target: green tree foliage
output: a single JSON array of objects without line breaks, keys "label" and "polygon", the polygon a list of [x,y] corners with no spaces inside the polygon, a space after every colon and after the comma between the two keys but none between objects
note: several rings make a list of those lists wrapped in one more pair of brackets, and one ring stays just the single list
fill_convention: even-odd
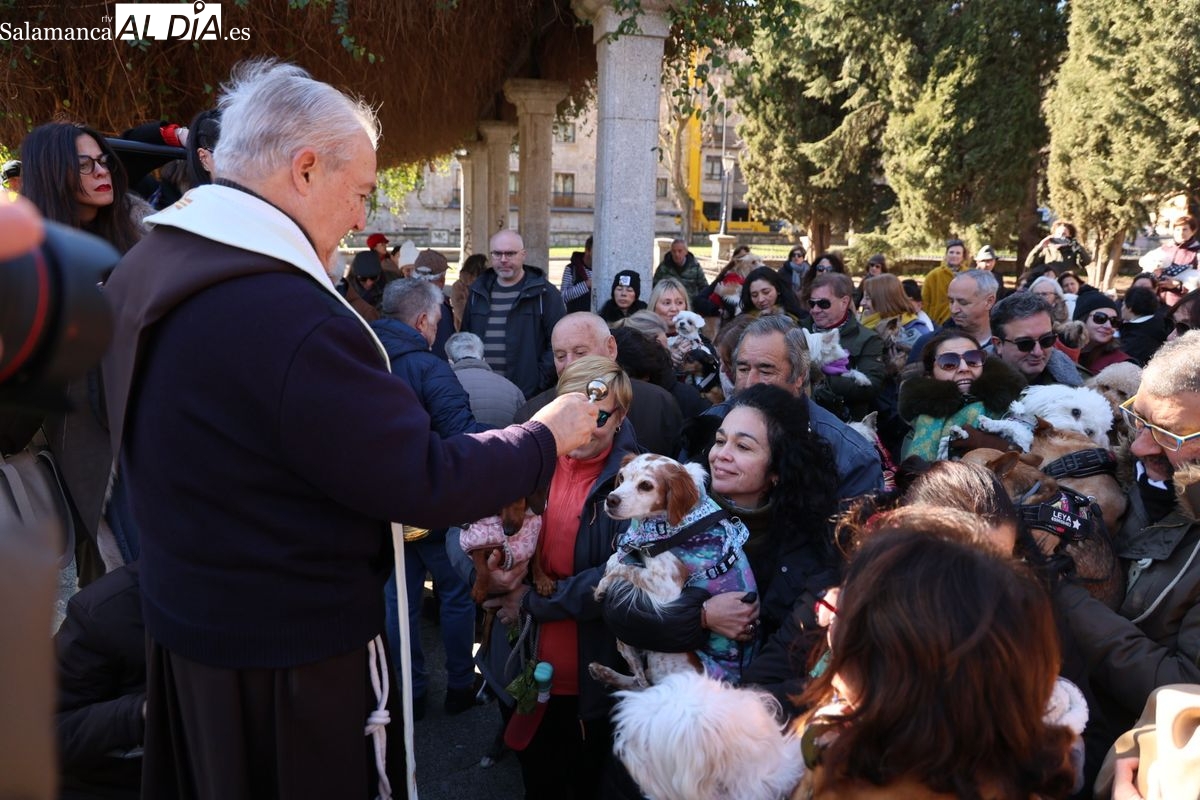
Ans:
[{"label": "green tree foliage", "polygon": [[1193,0],[1161,7],[1105,2],[1101,0],[1078,0],[1072,6],[1069,53],[1050,98],[1049,122],[1052,134],[1048,175],[1051,207],[1083,228],[1098,256],[1089,268],[1089,281],[1104,288],[1112,284],[1125,235],[1150,218],[1149,208],[1168,196],[1188,191],[1194,201],[1197,183],[1196,149],[1200,144],[1200,100],[1194,91],[1200,72],[1200,0]]},{"label": "green tree foliage", "polygon": [[[754,160],[779,176],[812,174],[810,185],[799,188],[848,192],[843,213],[853,208],[861,177],[873,171],[895,191],[897,201],[891,215],[892,237],[913,242],[934,240],[970,228],[998,242],[1014,232],[1049,134],[1039,112],[1043,95],[1065,37],[1060,4],[1051,0],[977,0],[971,3],[931,3],[924,0],[808,0],[786,47],[756,50],[756,75],[748,85],[756,100],[740,107],[752,117]],[[786,126],[800,142],[783,144],[763,130]],[[788,216],[803,219],[805,208],[796,205]]]}]

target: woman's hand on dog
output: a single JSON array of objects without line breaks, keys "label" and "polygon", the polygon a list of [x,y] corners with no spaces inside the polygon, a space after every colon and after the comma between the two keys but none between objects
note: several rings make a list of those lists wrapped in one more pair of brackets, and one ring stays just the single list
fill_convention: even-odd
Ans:
[{"label": "woman's hand on dog", "polygon": [[487,589],[487,594],[492,595],[506,594],[523,585],[529,570],[530,563],[528,559],[517,562],[508,570],[500,569],[504,554],[498,549],[494,549],[488,556],[487,562],[489,583]]},{"label": "woman's hand on dog", "polygon": [[719,594],[704,602],[704,617],[707,629],[732,639],[746,641],[754,638],[757,632],[757,624],[760,608],[758,600],[751,603],[744,602],[745,592],[738,591]]},{"label": "woman's hand on dog", "polygon": [[511,625],[518,621],[523,597],[531,588],[526,585],[521,585],[502,595],[490,598],[483,603],[484,609],[495,609],[497,618],[503,625]]}]

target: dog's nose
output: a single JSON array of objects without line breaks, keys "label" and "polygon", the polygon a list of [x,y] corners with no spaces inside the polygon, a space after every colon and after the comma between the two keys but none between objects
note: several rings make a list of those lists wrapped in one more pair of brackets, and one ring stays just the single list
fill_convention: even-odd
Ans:
[{"label": "dog's nose", "polygon": [[619,497],[614,494],[609,494],[606,499],[606,507],[610,509],[614,509],[618,507],[621,501]]}]

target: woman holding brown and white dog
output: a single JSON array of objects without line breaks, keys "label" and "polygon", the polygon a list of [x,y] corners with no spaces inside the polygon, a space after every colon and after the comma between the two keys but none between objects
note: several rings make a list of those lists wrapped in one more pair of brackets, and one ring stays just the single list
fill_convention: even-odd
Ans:
[{"label": "woman holding brown and white dog", "polygon": [[614,635],[606,628],[594,592],[619,535],[629,524],[607,516],[603,506],[624,458],[639,451],[630,428],[622,425],[633,397],[630,380],[616,362],[606,357],[588,356],[567,365],[559,379],[557,393],[585,392],[589,381],[602,380],[609,388],[606,398],[597,401],[600,411],[590,442],[560,458],[550,484],[538,553],[544,571],[557,582],[551,596],[543,597],[525,582],[506,595],[486,602],[484,607],[496,607],[500,623],[514,624],[528,615],[538,626],[537,660],[550,662],[554,669],[551,701],[530,745],[519,754],[527,800],[600,797],[609,767],[617,764],[612,756],[611,700],[605,688],[588,675],[587,665],[594,661],[617,668],[624,664],[616,649]]}]

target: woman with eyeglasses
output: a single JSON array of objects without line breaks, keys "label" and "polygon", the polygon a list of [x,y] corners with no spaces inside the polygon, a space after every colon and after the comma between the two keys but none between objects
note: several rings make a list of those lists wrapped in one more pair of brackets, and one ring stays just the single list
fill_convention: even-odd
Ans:
[{"label": "woman with eyeglasses", "polygon": [[1193,290],[1176,303],[1168,316],[1169,331],[1167,341],[1173,341],[1193,329],[1200,328],[1200,290]]},{"label": "woman with eyeglasses", "polygon": [[143,203],[136,203],[128,190],[126,173],[120,161],[101,134],[85,126],[66,123],[48,123],[32,130],[21,143],[23,182],[22,193],[36,205],[46,219],[86,231],[106,240],[122,253],[128,251],[143,234],[139,219],[153,209]]},{"label": "woman with eyeglasses", "polygon": [[988,358],[974,338],[957,329],[943,329],[928,340],[921,354],[923,373],[909,378],[901,384],[899,394],[899,414],[913,427],[901,449],[902,459],[914,455],[928,461],[949,459],[954,429],[975,425],[981,415],[1000,418],[1028,384],[1023,376],[999,358]]},{"label": "woman with eyeglasses", "polygon": [[1083,321],[1088,333],[1088,341],[1081,349],[1078,363],[1081,368],[1094,375],[1109,365],[1130,360],[1129,356],[1121,349],[1121,343],[1117,335],[1122,320],[1117,310],[1117,302],[1102,292],[1087,292],[1078,298],[1073,317],[1077,321]]}]

